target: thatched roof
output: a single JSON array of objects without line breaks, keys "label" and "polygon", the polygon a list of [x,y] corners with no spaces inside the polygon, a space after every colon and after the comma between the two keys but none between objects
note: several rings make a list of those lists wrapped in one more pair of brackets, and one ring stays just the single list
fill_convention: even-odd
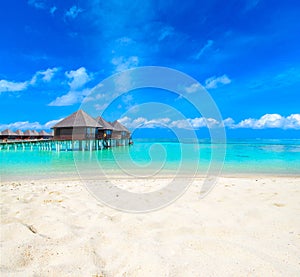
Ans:
[{"label": "thatched roof", "polygon": [[114,130],[114,127],[108,122],[101,117],[99,116],[95,119],[100,125],[104,126],[102,128],[105,130]]},{"label": "thatched roof", "polygon": [[17,134],[9,129],[5,129],[7,130],[2,131],[2,136],[16,136]]},{"label": "thatched roof", "polygon": [[51,134],[50,134],[43,130],[42,129],[39,133],[40,136],[49,136],[49,137],[53,135]]},{"label": "thatched roof", "polygon": [[113,128],[114,126],[114,130],[119,131],[124,131],[128,133],[130,133],[130,131],[123,125],[118,121],[117,120],[113,122],[112,123]]},{"label": "thatched roof", "polygon": [[34,135],[35,136],[39,136],[39,134],[36,130],[32,130],[32,132]]},{"label": "thatched roof", "polygon": [[24,133],[25,136],[36,136],[39,134],[35,131],[31,130],[26,130]]},{"label": "thatched roof", "polygon": [[15,133],[19,136],[23,136],[24,134],[24,132],[20,130],[17,130]]},{"label": "thatched roof", "polygon": [[53,128],[72,127],[104,127],[101,125],[94,119],[82,110],[79,110],[62,120],[52,127]]}]

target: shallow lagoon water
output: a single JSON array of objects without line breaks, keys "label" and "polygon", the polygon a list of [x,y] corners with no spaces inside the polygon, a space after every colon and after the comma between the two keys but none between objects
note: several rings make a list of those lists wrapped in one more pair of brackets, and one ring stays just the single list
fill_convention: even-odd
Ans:
[{"label": "shallow lagoon water", "polygon": [[[212,149],[217,149],[225,145],[211,144],[207,139],[196,143],[187,140],[182,143],[174,141],[154,141],[136,140],[133,146],[119,147],[97,151],[74,152],[68,151],[57,152],[51,151],[10,150],[0,151],[0,157],[1,177],[2,181],[13,180],[52,178],[56,179],[65,178],[78,178],[79,174],[97,178],[103,176],[133,177],[159,177],[173,175],[180,170],[188,175],[205,175],[209,167]],[[231,140],[227,141],[225,160],[216,160],[212,162],[223,164],[222,175],[236,175],[258,174],[281,175],[300,175],[300,140]]]}]

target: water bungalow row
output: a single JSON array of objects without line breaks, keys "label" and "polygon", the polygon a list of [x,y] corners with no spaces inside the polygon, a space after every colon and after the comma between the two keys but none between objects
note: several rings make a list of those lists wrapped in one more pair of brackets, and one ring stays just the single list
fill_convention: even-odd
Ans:
[{"label": "water bungalow row", "polygon": [[36,139],[36,140],[41,139],[49,139],[53,138],[53,132],[49,133],[43,130],[42,129],[39,133],[35,130],[28,130],[24,132],[20,130],[16,130],[15,132],[9,129],[7,129],[1,132],[0,130],[0,139],[2,142],[5,141],[27,140],[31,140]]},{"label": "water bungalow row", "polygon": [[63,119],[52,127],[52,133],[48,133],[43,130],[39,132],[32,130],[28,130],[24,132],[18,130],[14,132],[8,129],[0,132],[0,150],[20,149],[25,150],[29,149],[32,150],[38,149],[39,150],[59,151],[80,150],[99,150],[105,148],[132,144],[131,136],[131,132],[117,120],[113,122],[107,122],[104,118],[99,116],[95,118],[92,117],[82,110],[79,110]]}]

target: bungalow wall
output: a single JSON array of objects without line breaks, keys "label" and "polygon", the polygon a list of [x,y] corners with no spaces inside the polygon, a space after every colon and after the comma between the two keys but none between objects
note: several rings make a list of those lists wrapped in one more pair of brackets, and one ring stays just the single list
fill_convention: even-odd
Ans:
[{"label": "bungalow wall", "polygon": [[111,138],[114,139],[129,139],[130,137],[130,133],[123,131],[113,131],[112,134]]},{"label": "bungalow wall", "polygon": [[54,128],[54,140],[80,140],[91,139],[95,139],[96,129],[97,128],[83,127],[63,127],[61,128]]}]

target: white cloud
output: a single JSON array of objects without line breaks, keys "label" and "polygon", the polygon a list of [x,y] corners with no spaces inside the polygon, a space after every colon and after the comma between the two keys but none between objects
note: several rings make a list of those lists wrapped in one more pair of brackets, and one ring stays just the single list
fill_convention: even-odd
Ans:
[{"label": "white cloud", "polygon": [[0,128],[1,130],[8,129],[16,130],[19,129],[23,130],[28,129],[42,129],[42,125],[38,122],[33,122],[25,121],[23,122],[16,122],[8,124],[0,124]]},{"label": "white cloud", "polygon": [[235,124],[235,121],[231,118],[230,117],[224,120],[223,119],[223,123],[222,121],[224,127],[233,128],[234,128]]},{"label": "white cloud", "polygon": [[97,104],[99,103],[95,104],[94,103],[94,107],[97,111],[101,111],[103,113],[106,108],[108,107],[109,103]]},{"label": "white cloud", "polygon": [[195,60],[196,58],[197,60],[213,45],[214,41],[212,40],[208,40],[207,42],[200,50],[195,56]]},{"label": "white cloud", "polygon": [[120,119],[119,121],[123,124],[125,125],[129,128],[136,128],[140,127],[145,128],[150,128],[161,127],[163,126],[173,128],[192,129],[196,129],[204,127],[208,125],[211,127],[214,127],[219,126],[219,122],[216,120],[211,118],[207,119],[200,117],[202,118],[195,118],[191,119],[191,118],[172,121],[171,119],[166,117],[164,118],[148,119],[144,117],[139,117],[135,119],[131,119],[131,118],[126,116],[126,117]]},{"label": "white cloud", "polygon": [[209,89],[213,89],[219,87],[219,85],[224,85],[232,83],[228,76],[224,74],[224,75],[218,77],[214,76],[207,79],[206,78],[205,84],[205,88]]},{"label": "white cloud", "polygon": [[114,57],[111,61],[111,62],[115,67],[115,72],[121,72],[128,69],[136,67],[139,65],[139,58],[136,56],[131,56],[127,58],[123,57],[125,56],[122,56],[118,57]]},{"label": "white cloud", "polygon": [[99,99],[104,99],[106,95],[103,93],[99,93],[95,95],[94,96],[92,92],[93,90],[92,88],[90,91],[91,93],[89,94],[92,94],[87,96],[83,99],[83,103],[87,103],[92,101],[101,100]]},{"label": "white cloud", "polygon": [[43,129],[49,129],[62,120],[64,118],[59,118],[61,119],[53,120],[47,122],[43,125],[42,126]]},{"label": "white cloud", "polygon": [[212,118],[208,118],[206,119],[202,117],[198,118],[189,118],[181,120],[172,121],[170,124],[171,128],[172,127],[187,129],[198,129],[204,127],[209,126],[209,128],[219,127],[220,125],[219,121],[216,120]]},{"label": "white cloud", "polygon": [[[119,122],[132,129],[139,128],[148,128],[163,127],[187,129],[197,129],[205,127],[208,125],[211,128],[223,126],[233,129],[241,128],[262,129],[270,128],[291,129],[300,129],[300,114],[292,114],[286,117],[284,117],[278,114],[266,114],[261,117],[262,118],[256,119],[251,118],[243,120],[239,123],[235,124],[233,118],[228,118],[220,122],[212,118],[208,118],[206,119],[202,117],[198,118],[189,118],[181,120],[177,120],[173,121],[169,118],[148,119],[144,117],[140,117],[133,119],[127,116],[119,119]],[[23,130],[30,129],[49,129],[63,118],[55,120],[52,120],[42,124],[38,122],[33,122],[25,121],[6,124],[0,124],[0,130],[9,129],[15,130],[19,129]],[[103,106],[98,108],[102,110]]]},{"label": "white cloud", "polygon": [[57,123],[63,119],[61,118],[62,119],[53,120],[49,121],[44,124],[38,123],[40,122],[35,122],[23,121],[6,124],[0,124],[0,130],[10,129],[15,131],[16,130],[20,129],[21,130],[25,130],[29,129],[40,130],[44,129],[48,130]]},{"label": "white cloud", "polygon": [[53,69],[48,68],[48,69],[44,71],[40,71],[36,72],[29,83],[32,85],[36,84],[39,80],[42,80],[44,82],[50,82],[55,74],[59,69],[57,68],[51,68]]},{"label": "white cloud", "polygon": [[47,105],[52,106],[69,106],[77,103],[80,102],[81,98],[79,94],[78,96],[78,93],[74,91],[69,91],[68,93],[59,97],[58,97]]},{"label": "white cloud", "polygon": [[67,72],[65,72],[65,76],[70,80],[68,83],[70,89],[67,93],[63,95],[58,97],[47,105],[52,106],[69,106],[78,103],[82,102],[87,95],[90,94],[91,90],[90,88],[84,88],[83,90],[83,86],[91,80],[92,80],[91,74],[88,74],[85,68],[81,66],[81,68]]},{"label": "white cloud", "polygon": [[28,81],[22,82],[16,82],[4,80],[0,80],[0,93],[3,92],[12,92],[25,90],[28,86],[29,82]]},{"label": "white cloud", "polygon": [[82,67],[78,69],[73,71],[65,72],[65,75],[72,80],[68,83],[69,85],[71,90],[75,90],[79,89],[92,79],[93,78],[89,75],[84,67]]},{"label": "white cloud", "polygon": [[52,81],[51,80],[56,72],[58,71],[58,68],[51,68],[53,69],[48,68],[48,69],[44,71],[42,71],[38,72],[42,75],[43,75],[42,80],[46,82]]},{"label": "white cloud", "polygon": [[53,101],[48,104],[50,106],[69,106],[74,104],[79,103],[83,101],[85,96],[86,96],[90,93],[90,89],[86,88],[88,89],[86,89],[79,91],[75,91],[71,90],[66,94],[58,97]]},{"label": "white cloud", "polygon": [[243,120],[236,125],[235,122],[232,118],[225,119],[221,122],[213,118],[205,118],[201,117],[197,118],[189,118],[178,120],[171,120],[170,118],[166,118],[148,119],[144,117],[139,117],[135,119],[131,119],[130,117],[125,117],[120,119],[120,122],[125,125],[129,128],[149,128],[160,127],[165,126],[170,128],[191,129],[199,129],[205,127],[212,128],[216,128],[224,126],[230,129],[246,128],[255,129],[279,128],[282,129],[300,129],[300,114],[292,114],[286,117],[284,117],[278,114],[264,114],[261,118],[257,119],[250,118]]},{"label": "white cloud", "polygon": [[291,114],[290,116],[286,117],[285,123],[284,126],[285,129],[300,129],[300,114]]},{"label": "white cloud", "polygon": [[0,80],[0,93],[3,92],[13,92],[26,90],[30,85],[34,85],[39,81],[37,80],[41,80],[44,82],[48,82],[51,80],[55,73],[59,69],[55,68],[51,68],[53,69],[48,69],[44,71],[40,71],[36,72],[30,80],[22,82],[17,82],[5,80]]},{"label": "white cloud", "polygon": [[152,128],[166,126],[170,123],[171,120],[168,118],[163,118],[153,119],[149,120],[143,117],[139,117],[135,119],[130,119],[132,118],[126,116],[118,120],[119,122],[123,124],[128,128],[134,129],[137,128]]},{"label": "white cloud", "polygon": [[243,128],[260,129],[271,128],[292,129],[300,129],[300,114],[292,114],[289,116],[285,117],[278,114],[266,114],[261,117],[262,118],[256,119],[250,118],[243,120],[237,124],[232,126],[232,128]]},{"label": "white cloud", "polygon": [[73,6],[67,11],[65,15],[70,18],[75,19],[82,11],[83,13],[83,10],[75,5]]},{"label": "white cloud", "polygon": [[171,129],[172,128],[174,127],[182,129],[193,129],[193,126],[192,126],[190,121],[185,119],[180,120],[172,121],[170,124]]},{"label": "white cloud", "polygon": [[194,83],[189,86],[190,87],[185,87],[185,91],[188,93],[193,93],[200,89],[201,87],[199,83]]}]

